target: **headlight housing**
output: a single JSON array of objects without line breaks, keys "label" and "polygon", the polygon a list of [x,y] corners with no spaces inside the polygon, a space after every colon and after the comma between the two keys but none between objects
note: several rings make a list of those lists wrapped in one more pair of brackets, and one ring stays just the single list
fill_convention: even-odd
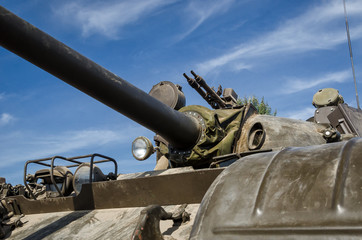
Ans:
[{"label": "headlight housing", "polygon": [[82,184],[93,182],[105,181],[107,177],[103,174],[101,170],[97,166],[93,164],[92,176],[92,180],[90,182],[91,177],[90,176],[90,163],[82,163],[77,169],[75,172],[73,179],[73,186],[74,190],[77,195],[81,192],[82,186]]},{"label": "headlight housing", "polygon": [[142,161],[145,160],[151,156],[154,152],[154,148],[151,142],[148,138],[141,136],[135,139],[132,144],[132,153],[134,157],[138,160]]}]

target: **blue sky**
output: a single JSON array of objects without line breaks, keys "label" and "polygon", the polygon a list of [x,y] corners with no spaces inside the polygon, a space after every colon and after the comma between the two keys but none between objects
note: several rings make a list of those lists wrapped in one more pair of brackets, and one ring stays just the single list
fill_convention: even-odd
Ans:
[{"label": "blue sky", "polygon": [[[20,0],[16,1],[0,0],[1,5],[91,59],[143,90],[147,92],[160,81],[170,81],[182,85],[188,104],[206,105],[193,89],[189,87],[181,74],[192,69],[206,79],[209,84],[216,87],[220,84],[225,88],[232,87],[241,97],[250,96],[264,97],[272,108],[278,110],[278,116],[305,119],[313,115],[314,109],[311,104],[313,95],[318,89],[329,87],[337,88],[351,107],[356,105],[345,27],[342,0],[302,1],[260,0],[228,0],[206,1],[148,0],[106,1],[68,0],[60,1]],[[155,162],[154,156],[143,162],[136,161],[131,155],[131,142],[136,136],[144,135],[152,139],[153,133],[63,82],[4,49],[0,47],[0,174],[13,184],[21,183],[24,163],[28,160],[57,155],[68,157],[97,152],[115,158],[122,173],[151,170]],[[346,0],[353,48],[358,90],[361,90],[362,34],[362,1]]]}]

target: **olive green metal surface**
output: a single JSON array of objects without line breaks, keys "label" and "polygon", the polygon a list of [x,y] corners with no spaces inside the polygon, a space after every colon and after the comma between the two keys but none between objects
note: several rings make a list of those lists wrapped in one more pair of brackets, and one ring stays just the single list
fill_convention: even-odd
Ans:
[{"label": "olive green metal surface", "polygon": [[192,232],[191,240],[202,239],[292,239],[298,238],[319,239],[362,239],[362,138],[355,138],[346,142],[328,144],[299,148],[287,148],[277,152],[263,153],[245,157],[236,162],[220,174],[208,191],[201,204]]}]

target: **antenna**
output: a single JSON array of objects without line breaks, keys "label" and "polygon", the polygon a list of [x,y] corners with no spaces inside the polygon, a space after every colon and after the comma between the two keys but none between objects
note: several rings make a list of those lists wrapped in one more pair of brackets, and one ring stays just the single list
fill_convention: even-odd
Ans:
[{"label": "antenna", "polygon": [[358,109],[360,109],[359,100],[357,89],[357,87],[355,73],[353,60],[352,49],[350,37],[348,21],[347,16],[347,14],[345,0],[343,0],[344,7],[344,11],[345,19],[346,29],[348,41],[349,50],[351,62],[353,76],[355,88],[356,93],[356,97],[357,105]]}]

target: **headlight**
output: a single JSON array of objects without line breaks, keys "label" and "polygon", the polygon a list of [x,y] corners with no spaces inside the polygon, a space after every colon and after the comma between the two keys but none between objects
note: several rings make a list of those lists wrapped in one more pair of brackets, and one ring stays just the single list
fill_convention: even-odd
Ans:
[{"label": "headlight", "polygon": [[[73,186],[74,190],[77,195],[79,194],[82,188],[82,184],[89,183],[90,183],[90,163],[82,163],[77,169],[74,175],[73,180]],[[106,181],[106,177],[99,168],[95,165],[93,165],[92,176],[92,182]]]},{"label": "headlight", "polygon": [[133,141],[132,146],[132,153],[133,155],[136,159],[141,161],[147,159],[152,153],[153,155],[154,150],[153,146],[151,142],[148,138],[144,137],[140,136],[142,137],[138,137]]}]

